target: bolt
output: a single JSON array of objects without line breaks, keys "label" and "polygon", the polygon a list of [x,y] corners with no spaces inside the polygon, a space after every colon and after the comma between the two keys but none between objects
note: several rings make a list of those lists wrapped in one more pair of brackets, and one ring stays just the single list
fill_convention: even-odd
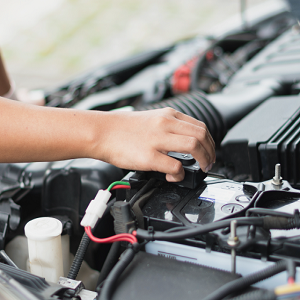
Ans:
[{"label": "bolt", "polygon": [[231,221],[230,226],[231,231],[230,235],[232,239],[233,238],[234,239],[236,235],[236,230],[237,222],[238,221],[235,220]]},{"label": "bolt", "polygon": [[237,222],[236,220],[232,220],[230,224],[230,236],[227,241],[228,245],[232,247],[231,252],[231,272],[235,274],[236,272],[236,252],[235,248],[240,242],[238,237],[236,234]]},{"label": "bolt", "polygon": [[281,174],[281,165],[280,164],[276,164],[275,167],[275,176],[276,178],[280,178]]},{"label": "bolt", "polygon": [[227,243],[232,247],[234,247],[238,245],[239,243],[239,239],[236,235],[236,232],[237,222],[238,221],[234,220],[232,222],[231,220],[230,227],[230,237],[228,239]]},{"label": "bolt", "polygon": [[275,167],[275,175],[272,180],[272,184],[277,186],[282,185],[281,169],[281,165],[280,164],[276,164]]}]

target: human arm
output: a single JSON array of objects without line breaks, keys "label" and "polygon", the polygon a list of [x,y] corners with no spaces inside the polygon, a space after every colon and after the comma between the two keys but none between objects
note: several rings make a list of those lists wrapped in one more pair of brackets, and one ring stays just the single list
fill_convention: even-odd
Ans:
[{"label": "human arm", "polygon": [[1,51],[0,53],[0,96],[7,94],[10,91],[11,87],[7,72],[5,67],[4,62],[1,56]]},{"label": "human arm", "polygon": [[47,161],[86,157],[102,160],[125,169],[166,172],[168,181],[178,181],[183,179],[184,172],[180,162],[165,155],[170,151],[192,154],[203,170],[210,167],[215,160],[214,143],[205,125],[201,122],[169,108],[158,110],[139,112],[124,112],[80,111],[80,110],[40,107],[0,98],[0,162],[14,162]]}]

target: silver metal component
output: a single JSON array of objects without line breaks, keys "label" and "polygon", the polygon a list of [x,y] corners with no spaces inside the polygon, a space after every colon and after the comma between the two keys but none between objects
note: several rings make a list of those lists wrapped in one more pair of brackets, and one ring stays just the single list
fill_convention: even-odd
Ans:
[{"label": "silver metal component", "polygon": [[82,300],[92,300],[96,299],[96,298],[98,295],[98,293],[91,291],[83,289],[78,295],[81,299]]},{"label": "silver metal component", "polygon": [[3,249],[2,251],[1,249],[0,253],[0,257],[1,257],[5,260],[7,264],[16,268],[16,269],[20,269],[18,267],[10,258]]},{"label": "silver metal component", "polygon": [[265,191],[265,189],[266,187],[264,183],[259,183],[258,187],[258,191]]},{"label": "silver metal component", "polygon": [[0,270],[0,299],[13,299],[32,300],[36,300],[40,299],[19,282],[10,276],[6,273],[4,271]]},{"label": "silver metal component", "polygon": [[70,289],[74,291],[74,296],[78,295],[84,288],[84,286],[82,282],[81,281],[73,280],[68,278],[62,277],[60,277],[58,283],[59,284]]},{"label": "silver metal component", "polygon": [[236,220],[232,220],[230,224],[230,235],[227,242],[229,246],[231,246],[232,247],[231,252],[231,271],[232,273],[236,273],[236,251],[234,247],[236,247],[240,242],[238,237],[236,234],[237,222]]},{"label": "silver metal component", "polygon": [[231,273],[235,274],[236,272],[236,251],[233,247],[231,250]]},{"label": "silver metal component", "polygon": [[236,235],[236,232],[237,222],[238,221],[234,220],[232,222],[231,220],[230,227],[230,236],[227,242],[229,246],[233,247],[237,246],[240,242],[239,243],[239,239]]},{"label": "silver metal component", "polygon": [[276,164],[275,167],[275,175],[272,180],[272,184],[278,186],[282,185],[283,183],[282,184],[281,170],[281,166],[280,164]]}]

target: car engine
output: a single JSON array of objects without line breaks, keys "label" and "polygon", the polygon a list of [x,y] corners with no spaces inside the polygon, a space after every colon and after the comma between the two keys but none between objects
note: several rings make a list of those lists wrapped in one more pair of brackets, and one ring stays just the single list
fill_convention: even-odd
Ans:
[{"label": "car engine", "polygon": [[107,163],[90,159],[78,159],[50,162],[0,164],[0,299],[81,299],[86,300],[167,299],[298,299],[300,293],[300,215],[300,27],[297,21],[297,1],[290,0],[291,7],[280,1],[272,1],[259,6],[247,21],[210,36],[199,36],[179,42],[164,48],[142,53],[121,61],[97,68],[54,89],[46,91],[46,106],[92,110],[146,110],[171,107],[204,122],[216,143],[217,160],[210,172],[204,174],[191,154],[169,152],[168,155],[180,161],[185,169],[185,179],[177,184],[165,181],[165,174],[121,169]]}]

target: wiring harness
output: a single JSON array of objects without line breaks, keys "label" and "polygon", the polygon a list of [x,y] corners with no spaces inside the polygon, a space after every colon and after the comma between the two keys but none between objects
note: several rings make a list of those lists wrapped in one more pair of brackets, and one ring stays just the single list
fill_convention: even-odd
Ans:
[{"label": "wiring harness", "polygon": [[[133,235],[139,238],[149,241],[159,240],[170,241],[184,239],[192,237],[219,229],[225,228],[230,226],[230,224],[233,219],[225,219],[227,220],[218,221],[200,226],[189,228],[182,227],[179,231],[171,232],[156,232],[147,230],[139,229],[133,231]],[[294,215],[289,214],[285,214],[285,216],[274,216],[252,217],[244,217],[236,218],[237,226],[241,226],[246,225],[250,226],[252,225],[261,227],[265,229],[287,229],[300,228],[299,211],[296,210]]]},{"label": "wiring harness", "polygon": [[122,233],[115,235],[111,237],[101,239],[94,236],[93,235],[91,230],[95,225],[98,219],[102,217],[105,210],[107,206],[107,203],[111,195],[110,191],[118,189],[130,189],[130,184],[126,182],[118,181],[111,184],[105,191],[101,190],[98,192],[94,200],[92,200],[86,210],[86,214],[82,220],[81,225],[85,227],[85,231],[88,236],[93,242],[100,243],[111,243],[115,242],[124,241],[128,242],[132,244],[137,243],[137,239],[134,235],[126,233]]},{"label": "wiring harness", "polygon": [[109,212],[110,208],[114,202],[107,204],[110,198],[111,194],[110,192],[117,189],[130,189],[129,183],[120,181],[116,181],[109,186],[106,190],[99,190],[94,200],[92,200],[86,210],[85,216],[82,218],[81,225],[85,227],[85,232],[82,238],[74,259],[69,272],[67,278],[72,279],[76,279],[89,244],[90,240],[97,243],[111,243],[123,241],[128,242],[132,244],[136,244],[137,240],[135,236],[131,234],[124,233],[120,234],[110,237],[101,239],[94,236],[92,230],[95,226],[98,220],[105,214]]},{"label": "wiring harness", "polygon": [[[142,242],[155,241],[153,240],[174,241],[190,238],[220,229],[228,228],[233,219],[228,219],[206,224],[201,226],[173,228],[163,232],[155,231],[152,227],[147,230],[139,229],[133,230],[134,226],[134,222],[130,216],[130,208],[133,202],[109,201],[111,196],[111,191],[119,189],[130,189],[130,184],[126,182],[118,181],[113,183],[105,190],[100,190],[86,209],[86,213],[81,223],[85,230],[84,234],[69,273],[68,278],[75,279],[80,268],[85,253],[90,241],[98,243],[115,243],[116,247],[112,247],[113,254],[109,255],[109,262],[105,263],[105,273],[99,278],[97,291],[102,287],[97,299],[102,300],[107,300],[111,299],[114,288],[119,277],[132,260],[136,252],[139,251],[140,245],[138,239]],[[288,270],[288,286],[279,287],[273,291],[257,291],[244,294],[245,299],[280,299],[290,294],[296,295],[300,294],[300,286],[295,283],[295,266],[294,261],[280,261],[275,265],[264,270],[238,279],[223,286],[205,298],[204,300],[221,299],[235,292],[248,287],[254,283],[272,276],[285,270]],[[300,228],[299,210],[295,210],[294,214],[283,213],[279,213],[275,211],[255,208],[249,210],[246,217],[235,218],[237,226],[257,226],[266,229],[285,229]],[[116,235],[110,237],[102,238],[95,237],[92,232],[98,221],[100,219],[110,211],[113,206],[114,208],[111,212],[114,218]],[[115,264],[120,247],[120,242],[125,242],[129,243],[126,250],[121,256],[119,261]],[[110,261],[114,261],[113,265]]]}]

